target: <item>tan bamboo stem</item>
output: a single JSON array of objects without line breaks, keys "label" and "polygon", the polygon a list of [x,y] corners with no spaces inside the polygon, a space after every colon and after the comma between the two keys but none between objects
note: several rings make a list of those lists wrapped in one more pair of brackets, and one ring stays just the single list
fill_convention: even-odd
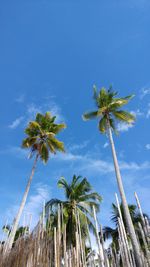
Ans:
[{"label": "tan bamboo stem", "polygon": [[93,208],[93,212],[95,224],[96,232],[97,243],[98,247],[99,255],[100,265],[101,267],[105,267],[104,264],[104,257],[101,242],[100,244],[99,232],[98,227],[98,223],[96,213],[94,205]]}]

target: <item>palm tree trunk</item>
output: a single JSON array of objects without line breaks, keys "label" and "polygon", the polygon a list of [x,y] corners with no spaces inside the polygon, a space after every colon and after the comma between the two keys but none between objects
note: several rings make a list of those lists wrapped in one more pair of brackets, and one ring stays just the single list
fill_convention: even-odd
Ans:
[{"label": "palm tree trunk", "polygon": [[35,170],[38,158],[39,155],[37,153],[32,169],[31,174],[28,181],[25,192],[23,196],[22,201],[17,214],[16,219],[15,217],[13,225],[10,236],[8,240],[8,242],[6,246],[6,252],[10,250],[12,247],[14,240],[15,236],[18,226],[23,210],[25,205],[28,194],[30,187],[32,179],[34,175]]},{"label": "palm tree trunk", "polygon": [[108,133],[110,144],[111,147],[114,164],[116,176],[117,181],[120,194],[122,202],[124,213],[125,218],[130,236],[134,252],[134,255],[137,267],[142,267],[142,265],[140,257],[140,249],[135,232],[133,224],[131,218],[125,194],[122,181],[121,175],[117,158],[115,147],[112,134],[111,128],[108,120]]}]

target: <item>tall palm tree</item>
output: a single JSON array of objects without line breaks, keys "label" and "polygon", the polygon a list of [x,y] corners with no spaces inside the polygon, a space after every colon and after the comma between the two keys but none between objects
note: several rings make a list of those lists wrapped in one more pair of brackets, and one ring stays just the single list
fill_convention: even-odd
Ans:
[{"label": "tall palm tree", "polygon": [[115,123],[117,121],[129,124],[133,123],[135,119],[135,117],[130,113],[121,109],[124,105],[128,103],[130,99],[132,99],[133,95],[128,96],[123,98],[118,98],[117,95],[118,93],[113,91],[111,87],[110,89],[101,88],[100,92],[97,91],[96,87],[94,87],[94,98],[97,108],[98,109],[92,112],[88,112],[83,115],[83,119],[86,120],[97,118],[99,119],[99,129],[101,133],[107,133],[109,138],[114,164],[116,176],[117,181],[119,190],[124,211],[125,218],[131,238],[132,244],[133,246],[136,263],[138,267],[142,267],[141,261],[140,258],[140,248],[137,239],[132,221],[128,207],[122,180],[118,162],[115,147],[113,138],[112,131],[116,132],[116,128]]},{"label": "tall palm tree", "polygon": [[50,153],[55,154],[57,150],[58,151],[64,152],[64,144],[57,139],[56,136],[60,131],[66,127],[66,125],[64,124],[59,124],[55,123],[56,116],[51,116],[50,112],[46,112],[44,115],[39,113],[36,116],[35,121],[30,121],[25,131],[27,137],[23,140],[22,144],[22,148],[29,148],[30,150],[30,157],[35,156],[35,158],[29,179],[23,196],[22,201],[17,214],[16,219],[15,217],[9,240],[8,241],[8,249],[11,249],[15,236],[18,226],[20,218],[22,214],[26,201],[30,187],[32,179],[34,174],[38,159],[40,159],[45,163],[47,163],[49,156]]},{"label": "tall palm tree", "polygon": [[[99,206],[102,198],[101,197],[98,193],[92,191],[92,187],[86,178],[81,178],[83,177],[74,175],[72,179],[71,183],[68,183],[66,179],[63,177],[58,181],[58,187],[62,188],[64,189],[65,197],[66,198],[64,201],[57,199],[52,199],[46,203],[46,213],[49,219],[49,211],[50,209],[57,213],[58,204],[62,204],[63,208],[63,213],[64,223],[66,224],[67,242],[67,246],[71,247],[70,246],[75,243],[75,234],[77,225],[76,224],[76,215],[78,212],[81,228],[81,234],[84,241],[87,237],[87,224],[94,232],[94,227],[92,221],[92,207],[94,206],[97,212],[99,210]],[[56,218],[55,223],[57,223],[57,219]]]}]

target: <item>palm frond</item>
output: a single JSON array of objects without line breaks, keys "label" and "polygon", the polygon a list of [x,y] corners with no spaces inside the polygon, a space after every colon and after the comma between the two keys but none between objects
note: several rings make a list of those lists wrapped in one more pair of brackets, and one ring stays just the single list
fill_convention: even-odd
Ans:
[{"label": "palm frond", "polygon": [[91,111],[93,112],[88,112],[83,114],[82,116],[83,120],[87,120],[94,119],[98,116],[98,111]]},{"label": "palm frond", "polygon": [[132,114],[126,111],[120,110],[118,111],[114,111],[112,112],[114,116],[117,120],[122,121],[126,123],[131,123],[135,121],[135,116]]},{"label": "palm frond", "polygon": [[104,116],[100,119],[99,124],[99,129],[101,133],[105,133],[107,129],[107,118],[108,117]]},{"label": "palm frond", "polygon": [[48,160],[49,156],[49,152],[47,147],[45,143],[44,142],[41,146],[40,151],[40,156],[43,162],[46,163]]}]

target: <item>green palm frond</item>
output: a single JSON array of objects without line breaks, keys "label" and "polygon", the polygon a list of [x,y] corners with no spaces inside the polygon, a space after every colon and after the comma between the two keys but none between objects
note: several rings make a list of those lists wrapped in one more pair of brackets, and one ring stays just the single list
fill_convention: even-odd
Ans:
[{"label": "green palm frond", "polygon": [[101,202],[102,201],[102,197],[100,196],[101,195],[96,192],[92,192],[92,193],[81,195],[78,199],[81,201],[85,201],[91,199],[95,201]]},{"label": "green palm frond", "polygon": [[35,145],[36,140],[37,142],[38,136],[34,136],[36,137],[29,137],[25,138],[22,142],[22,148],[29,148],[33,146],[34,143]]},{"label": "green palm frond", "polygon": [[113,114],[116,119],[126,123],[131,123],[135,121],[135,116],[132,114],[126,111],[120,110],[118,111],[113,111]]},{"label": "green palm frond", "polygon": [[60,141],[56,138],[56,134],[66,127],[66,125],[64,124],[59,124],[55,123],[56,116],[52,116],[49,112],[44,113],[46,114],[37,113],[35,120],[35,121],[30,121],[25,130],[27,137],[23,140],[22,145],[23,148],[30,148],[31,150],[31,155],[34,152],[38,154],[43,162],[45,163],[48,161],[49,157],[49,153],[55,154],[57,151],[64,152],[64,143]]},{"label": "green palm frond", "polygon": [[48,161],[49,157],[49,152],[47,147],[45,143],[43,143],[40,148],[40,156],[43,162],[46,163]]},{"label": "green palm frond", "polygon": [[54,133],[57,134],[61,131],[67,127],[66,124],[62,123],[64,124],[55,124],[53,128]]},{"label": "green palm frond", "polygon": [[[108,126],[109,128],[108,124],[112,128],[115,133],[117,133],[115,125],[115,119],[118,120],[128,123],[132,123],[135,119],[134,115],[126,111],[120,110],[120,108],[128,103],[134,96],[135,95],[131,95],[124,97],[118,98],[117,96],[117,92],[112,90],[112,86],[107,90],[106,88],[102,87],[100,91],[98,93],[96,86],[94,86],[94,95],[93,97],[97,107],[97,110],[90,112],[84,113],[82,117],[84,120],[88,120],[92,119],[99,118],[99,124],[98,126],[101,133],[106,133]],[[106,122],[110,121],[109,122],[109,124]]]},{"label": "green palm frond", "polygon": [[62,204],[63,215],[66,226],[67,232],[66,230],[67,236],[67,244],[74,244],[75,241],[76,223],[77,218],[76,215],[79,214],[81,232],[83,240],[87,240],[86,239],[88,235],[87,228],[86,224],[88,223],[89,228],[94,230],[94,226],[92,222],[93,220],[93,207],[94,205],[96,211],[99,211],[99,208],[102,197],[97,193],[92,191],[92,187],[88,181],[87,178],[83,178],[79,176],[74,175],[70,183],[63,177],[60,178],[58,182],[58,187],[63,188],[64,190],[65,195],[66,199],[65,201],[61,201],[57,199],[53,199],[47,202],[46,205],[46,211],[49,212],[49,208],[54,208],[53,211],[58,209],[58,204]]},{"label": "green palm frond", "polygon": [[98,111],[91,111],[93,112],[88,112],[83,114],[82,116],[83,120],[87,120],[94,119],[98,116]]},{"label": "green palm frond", "polygon": [[83,176],[79,176],[73,175],[71,186],[73,189],[75,187],[77,183],[82,177]]},{"label": "green palm frond", "polygon": [[49,143],[50,141],[52,145],[55,149],[56,150],[63,152],[65,152],[64,145],[64,143],[53,137],[52,136],[50,140],[49,138]]},{"label": "green palm frond", "polygon": [[104,116],[100,119],[99,124],[99,129],[101,133],[105,133],[107,129],[107,118],[108,117]]}]

